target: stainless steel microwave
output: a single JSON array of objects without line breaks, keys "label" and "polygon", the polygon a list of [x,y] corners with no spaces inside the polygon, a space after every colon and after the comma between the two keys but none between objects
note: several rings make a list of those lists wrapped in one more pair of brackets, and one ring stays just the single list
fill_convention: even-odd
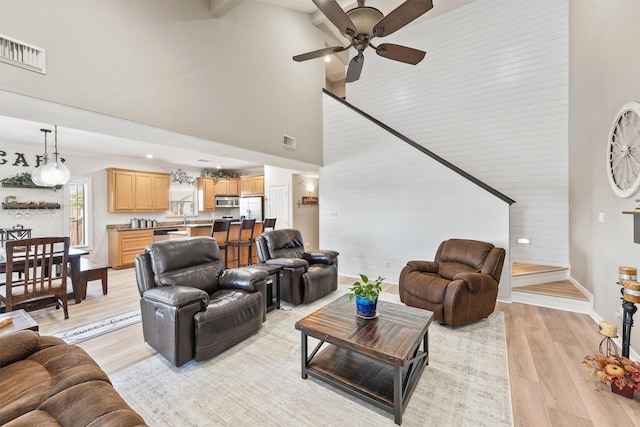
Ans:
[{"label": "stainless steel microwave", "polygon": [[216,208],[236,208],[240,206],[240,198],[237,196],[215,196],[215,204]]}]

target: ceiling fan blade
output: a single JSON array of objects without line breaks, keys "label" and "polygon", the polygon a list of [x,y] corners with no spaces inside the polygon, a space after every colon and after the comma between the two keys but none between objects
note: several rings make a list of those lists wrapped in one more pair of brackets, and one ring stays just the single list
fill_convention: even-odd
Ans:
[{"label": "ceiling fan blade", "polygon": [[360,78],[361,72],[363,67],[364,59],[362,52],[359,52],[357,56],[353,57],[348,67],[345,82],[348,83],[356,81]]},{"label": "ceiling fan blade", "polygon": [[385,37],[406,25],[433,8],[433,0],[407,0],[379,21],[374,27],[373,35],[376,37]]},{"label": "ceiling fan blade", "polygon": [[350,46],[344,47],[340,46],[330,47],[293,56],[293,60],[300,62],[332,54],[341,52],[348,49],[352,45],[348,45]]},{"label": "ceiling fan blade", "polygon": [[335,0],[313,0],[314,3],[318,8],[341,32],[350,36],[354,36],[356,33],[356,29],[354,24],[345,12]]},{"label": "ceiling fan blade", "polygon": [[380,56],[390,59],[406,63],[415,65],[424,59],[426,52],[408,47],[395,44],[385,43],[380,45],[376,49],[376,53]]}]

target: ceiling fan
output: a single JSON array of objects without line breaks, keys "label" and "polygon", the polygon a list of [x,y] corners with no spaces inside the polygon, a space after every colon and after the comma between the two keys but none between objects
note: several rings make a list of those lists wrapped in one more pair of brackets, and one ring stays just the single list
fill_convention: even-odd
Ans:
[{"label": "ceiling fan", "polygon": [[407,0],[390,13],[385,16],[376,8],[365,6],[365,0],[357,0],[358,7],[345,12],[335,0],[313,0],[314,3],[325,16],[347,37],[351,39],[351,43],[347,47],[341,46],[330,47],[294,56],[294,60],[299,62],[341,52],[353,47],[358,51],[357,55],[352,58],[348,67],[345,82],[353,82],[359,79],[364,61],[363,51],[368,47],[373,48],[379,56],[414,65],[421,62],[427,52],[395,44],[385,43],[375,46],[370,41],[376,37],[385,37],[403,27],[431,9],[433,5],[432,0]]}]

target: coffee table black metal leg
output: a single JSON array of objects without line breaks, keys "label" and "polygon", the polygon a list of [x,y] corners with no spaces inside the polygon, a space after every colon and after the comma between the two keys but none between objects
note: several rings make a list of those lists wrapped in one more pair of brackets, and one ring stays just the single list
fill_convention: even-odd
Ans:
[{"label": "coffee table black metal leg", "polygon": [[400,425],[402,421],[403,401],[402,378],[402,367],[398,366],[393,366],[394,392],[394,420],[397,425]]},{"label": "coffee table black metal leg", "polygon": [[280,309],[281,305],[280,292],[280,272],[278,272],[275,274],[276,280],[275,279],[276,293],[276,308],[279,309]]},{"label": "coffee table black metal leg", "polygon": [[302,379],[307,379],[308,376],[306,372],[307,362],[307,348],[308,342],[306,333],[302,331],[301,334],[301,373]]},{"label": "coffee table black metal leg", "polygon": [[428,365],[429,363],[429,353],[428,334],[428,328],[423,338],[423,350],[426,354],[426,360],[425,364]]}]

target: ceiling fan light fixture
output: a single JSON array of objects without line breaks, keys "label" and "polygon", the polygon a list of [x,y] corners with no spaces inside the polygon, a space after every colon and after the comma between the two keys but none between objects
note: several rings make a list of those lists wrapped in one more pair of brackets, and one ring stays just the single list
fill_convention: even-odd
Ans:
[{"label": "ceiling fan light fixture", "polygon": [[384,16],[378,9],[366,6],[352,9],[347,12],[346,13],[356,28],[356,34],[365,34],[371,37],[375,26]]}]

